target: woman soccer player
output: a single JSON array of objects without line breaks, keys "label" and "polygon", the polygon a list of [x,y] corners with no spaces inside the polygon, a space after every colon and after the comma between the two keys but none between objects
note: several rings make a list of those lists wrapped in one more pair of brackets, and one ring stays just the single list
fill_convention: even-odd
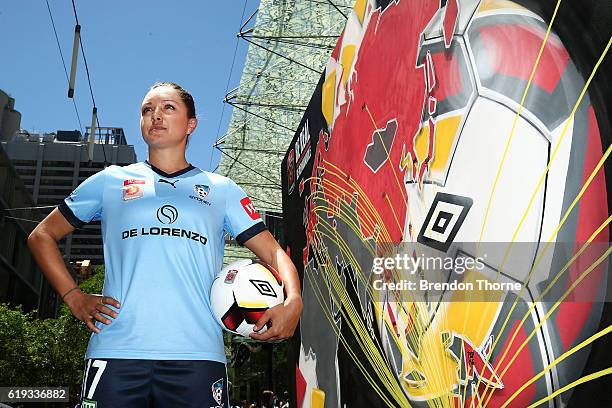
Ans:
[{"label": "woman soccer player", "polygon": [[[268,310],[256,324],[256,332],[269,323],[269,330],[251,335],[258,340],[278,340],[290,337],[295,330],[302,308],[299,279],[294,265],[266,228],[243,190],[228,178],[198,169],[186,162],[185,151],[189,136],[197,126],[194,102],[190,94],[175,83],[156,83],[146,95],[141,106],[141,133],[148,146],[148,160],[124,167],[111,166],[88,178],[39,224],[29,237],[28,243],[40,268],[76,318],[84,322],[92,332],[87,351],[81,404],[82,408],[161,407],[206,407],[229,406],[222,331],[211,313],[209,294],[213,279],[222,266],[225,232],[229,233],[261,259],[278,270],[285,284],[287,296],[285,303]],[[65,266],[56,242],[91,220],[101,220],[105,259],[105,276],[103,296],[81,293]]]}]

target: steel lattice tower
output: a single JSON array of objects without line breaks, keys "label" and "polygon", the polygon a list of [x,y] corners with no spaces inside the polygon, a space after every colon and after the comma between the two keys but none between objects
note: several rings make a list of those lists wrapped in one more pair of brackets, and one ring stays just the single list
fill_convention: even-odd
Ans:
[{"label": "steel lattice tower", "polygon": [[[258,10],[244,22],[238,35],[249,43],[249,47],[239,86],[227,94],[224,101],[234,107],[227,133],[214,144],[222,153],[218,173],[228,176],[245,189],[258,210],[270,217],[279,216],[281,212],[281,181],[280,166],[285,153],[322,73],[325,64],[346,22],[346,16],[355,0],[261,0]],[[233,246],[226,246],[226,262],[246,256],[247,252]]]}]

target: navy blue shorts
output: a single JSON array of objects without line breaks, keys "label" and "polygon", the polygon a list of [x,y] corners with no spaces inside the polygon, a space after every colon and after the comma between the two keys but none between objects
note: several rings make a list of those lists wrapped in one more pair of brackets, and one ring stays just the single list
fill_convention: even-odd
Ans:
[{"label": "navy blue shorts", "polygon": [[222,363],[202,360],[145,360],[123,359],[88,359],[86,364],[81,395],[81,408],[152,408],[229,407],[226,366]]}]

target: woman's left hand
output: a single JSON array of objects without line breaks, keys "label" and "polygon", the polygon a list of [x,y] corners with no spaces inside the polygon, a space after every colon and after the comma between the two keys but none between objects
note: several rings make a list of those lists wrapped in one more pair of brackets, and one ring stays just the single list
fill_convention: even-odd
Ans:
[{"label": "woman's left hand", "polygon": [[[250,335],[251,338],[261,341],[275,341],[287,339],[293,335],[301,314],[303,306],[301,296],[294,296],[285,300],[285,302],[267,310],[255,325],[254,330],[255,332]],[[270,326],[264,333],[256,333],[267,325]]]}]

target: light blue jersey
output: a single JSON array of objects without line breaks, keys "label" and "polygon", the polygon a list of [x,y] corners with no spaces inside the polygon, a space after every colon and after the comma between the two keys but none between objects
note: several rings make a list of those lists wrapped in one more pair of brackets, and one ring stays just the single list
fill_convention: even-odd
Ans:
[{"label": "light blue jersey", "polygon": [[225,362],[222,331],[212,314],[209,299],[210,289],[215,275],[222,267],[225,232],[232,234],[240,245],[266,228],[243,190],[228,178],[201,170],[192,166],[169,175],[146,162],[123,167],[111,166],[87,179],[72,192],[59,207],[60,211],[73,226],[78,227],[93,220],[101,220],[104,246],[105,274],[103,294],[117,299],[122,306],[109,326],[98,322],[100,334],[92,333],[85,358],[104,358],[170,360],[210,360]]}]

